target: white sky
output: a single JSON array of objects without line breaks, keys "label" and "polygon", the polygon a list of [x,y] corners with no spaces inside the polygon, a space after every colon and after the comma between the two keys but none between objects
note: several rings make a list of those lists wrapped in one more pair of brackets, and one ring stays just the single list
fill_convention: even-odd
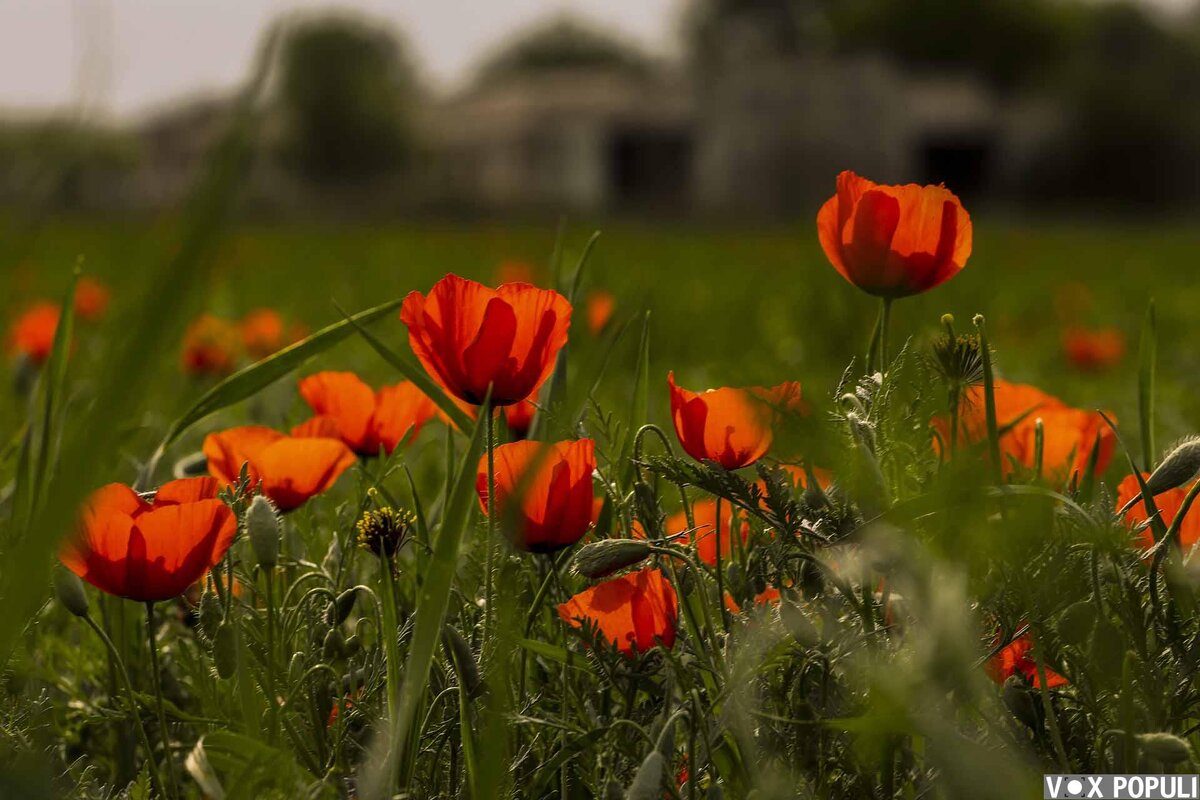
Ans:
[{"label": "white sky", "polygon": [[[419,64],[434,85],[446,86],[463,79],[481,55],[508,35],[544,17],[565,12],[593,20],[655,50],[674,46],[682,0],[357,0],[338,2],[315,0],[0,0],[0,109],[42,109],[66,106],[84,99],[93,111],[124,117],[187,95],[225,90],[245,77],[257,38],[269,21],[291,9],[351,6],[388,21],[407,36]],[[1147,0],[1166,6],[1182,6],[1194,0]]]}]

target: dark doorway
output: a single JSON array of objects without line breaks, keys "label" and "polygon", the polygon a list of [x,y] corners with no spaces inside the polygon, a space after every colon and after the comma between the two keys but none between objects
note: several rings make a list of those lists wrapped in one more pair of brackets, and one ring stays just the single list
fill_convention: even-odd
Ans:
[{"label": "dark doorway", "polygon": [[977,197],[986,189],[990,163],[991,141],[985,136],[961,136],[950,138],[931,138],[926,140],[923,148],[924,182],[928,184],[943,184],[963,198]]},{"label": "dark doorway", "polygon": [[693,148],[690,136],[685,132],[655,129],[625,129],[614,132],[609,145],[609,170],[614,211],[650,210],[668,213],[686,210],[690,199]]}]

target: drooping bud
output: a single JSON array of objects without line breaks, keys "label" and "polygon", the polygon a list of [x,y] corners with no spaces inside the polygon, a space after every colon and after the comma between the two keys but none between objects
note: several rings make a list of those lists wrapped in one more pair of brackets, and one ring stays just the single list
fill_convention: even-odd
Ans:
[{"label": "drooping bud", "polygon": [[1176,445],[1149,477],[1146,482],[1147,489],[1153,497],[1171,489],[1177,488],[1194,479],[1200,471],[1200,437],[1189,437]]},{"label": "drooping bud", "polygon": [[202,633],[210,640],[214,639],[224,616],[224,610],[219,598],[213,592],[206,589],[201,598],[199,606],[199,620]]},{"label": "drooping bud", "polygon": [[1180,737],[1169,733],[1161,732],[1136,735],[1136,739],[1139,747],[1145,754],[1164,764],[1174,764],[1190,760],[1192,755],[1190,747],[1186,741]]},{"label": "drooping bud", "polygon": [[266,570],[277,566],[281,535],[279,518],[275,507],[269,499],[261,494],[254,497],[245,515],[245,528],[258,564]]},{"label": "drooping bud", "polygon": [[224,621],[217,629],[213,642],[213,657],[218,676],[224,680],[231,678],[237,670],[238,652],[237,634],[233,625]]},{"label": "drooping bud", "polygon": [[1044,709],[1035,697],[1030,687],[1016,675],[1011,675],[1005,681],[1002,688],[1002,699],[1005,705],[1018,720],[1036,733],[1041,733],[1044,720]]},{"label": "drooping bud", "polygon": [[344,638],[336,627],[328,631],[324,638],[322,646],[322,652],[324,657],[331,660],[341,656],[344,648]]},{"label": "drooping bud", "polygon": [[332,604],[327,615],[327,621],[332,627],[340,626],[349,616],[355,605],[358,594],[357,589],[353,588],[345,591],[338,595],[334,604]]},{"label": "drooping bud", "polygon": [[483,685],[475,658],[469,645],[458,630],[452,626],[447,624],[443,630],[443,645],[448,655],[453,659],[464,688],[471,699],[479,696]]},{"label": "drooping bud", "polygon": [[1095,605],[1089,600],[1081,600],[1067,607],[1058,621],[1057,630],[1060,638],[1064,643],[1078,647],[1083,647],[1089,640],[1095,626],[1097,614]]},{"label": "drooping bud", "polygon": [[640,766],[626,793],[627,800],[657,800],[661,797],[663,789],[662,785],[665,761],[661,752],[656,749],[648,754]]},{"label": "drooping bud", "polygon": [[631,539],[605,539],[585,546],[578,551],[573,560],[573,568],[579,575],[592,579],[596,579],[608,576],[619,570],[636,564],[648,557],[653,550],[645,540]]},{"label": "drooping bud", "polygon": [[416,516],[412,512],[400,510],[389,507],[366,511],[356,524],[357,538],[359,545],[369,550],[377,556],[385,555],[390,557],[399,551],[416,522]]},{"label": "drooping bud", "polygon": [[78,617],[86,617],[90,611],[87,597],[80,579],[76,574],[62,567],[57,567],[54,571],[53,577],[56,594],[59,601],[69,612]]}]

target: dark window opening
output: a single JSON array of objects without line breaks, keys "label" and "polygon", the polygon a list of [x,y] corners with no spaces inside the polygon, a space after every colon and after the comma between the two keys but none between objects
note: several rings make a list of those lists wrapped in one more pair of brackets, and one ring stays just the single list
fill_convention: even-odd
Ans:
[{"label": "dark window opening", "polygon": [[613,204],[618,211],[634,208],[669,212],[686,210],[691,190],[692,142],[690,136],[683,132],[654,130],[625,130],[614,133],[609,146],[609,165]]},{"label": "dark window opening", "polygon": [[928,139],[923,146],[924,182],[928,184],[943,184],[962,198],[978,196],[986,187],[990,157],[991,143],[986,137],[965,137]]}]

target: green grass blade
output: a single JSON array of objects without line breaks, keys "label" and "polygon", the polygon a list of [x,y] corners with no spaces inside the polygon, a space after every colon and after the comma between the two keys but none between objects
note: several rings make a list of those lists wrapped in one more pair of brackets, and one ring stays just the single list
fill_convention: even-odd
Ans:
[{"label": "green grass blade", "polygon": [[1155,380],[1157,349],[1157,328],[1155,304],[1152,298],[1147,307],[1142,327],[1139,348],[1139,369],[1138,396],[1139,416],[1144,468],[1148,471],[1153,471],[1156,465],[1157,453],[1154,438],[1155,416]]},{"label": "green grass blade", "polygon": [[376,747],[386,746],[386,754],[377,751],[367,761],[361,777],[361,797],[368,799],[391,797],[392,777],[407,748],[420,743],[409,741],[409,735],[427,688],[429,672],[448,610],[451,591],[457,569],[461,543],[470,522],[472,510],[478,502],[475,489],[476,470],[485,445],[484,436],[485,425],[482,418],[475,423],[470,443],[460,461],[449,499],[418,596],[414,628],[406,664],[397,718],[389,721],[387,734],[377,737]]}]

